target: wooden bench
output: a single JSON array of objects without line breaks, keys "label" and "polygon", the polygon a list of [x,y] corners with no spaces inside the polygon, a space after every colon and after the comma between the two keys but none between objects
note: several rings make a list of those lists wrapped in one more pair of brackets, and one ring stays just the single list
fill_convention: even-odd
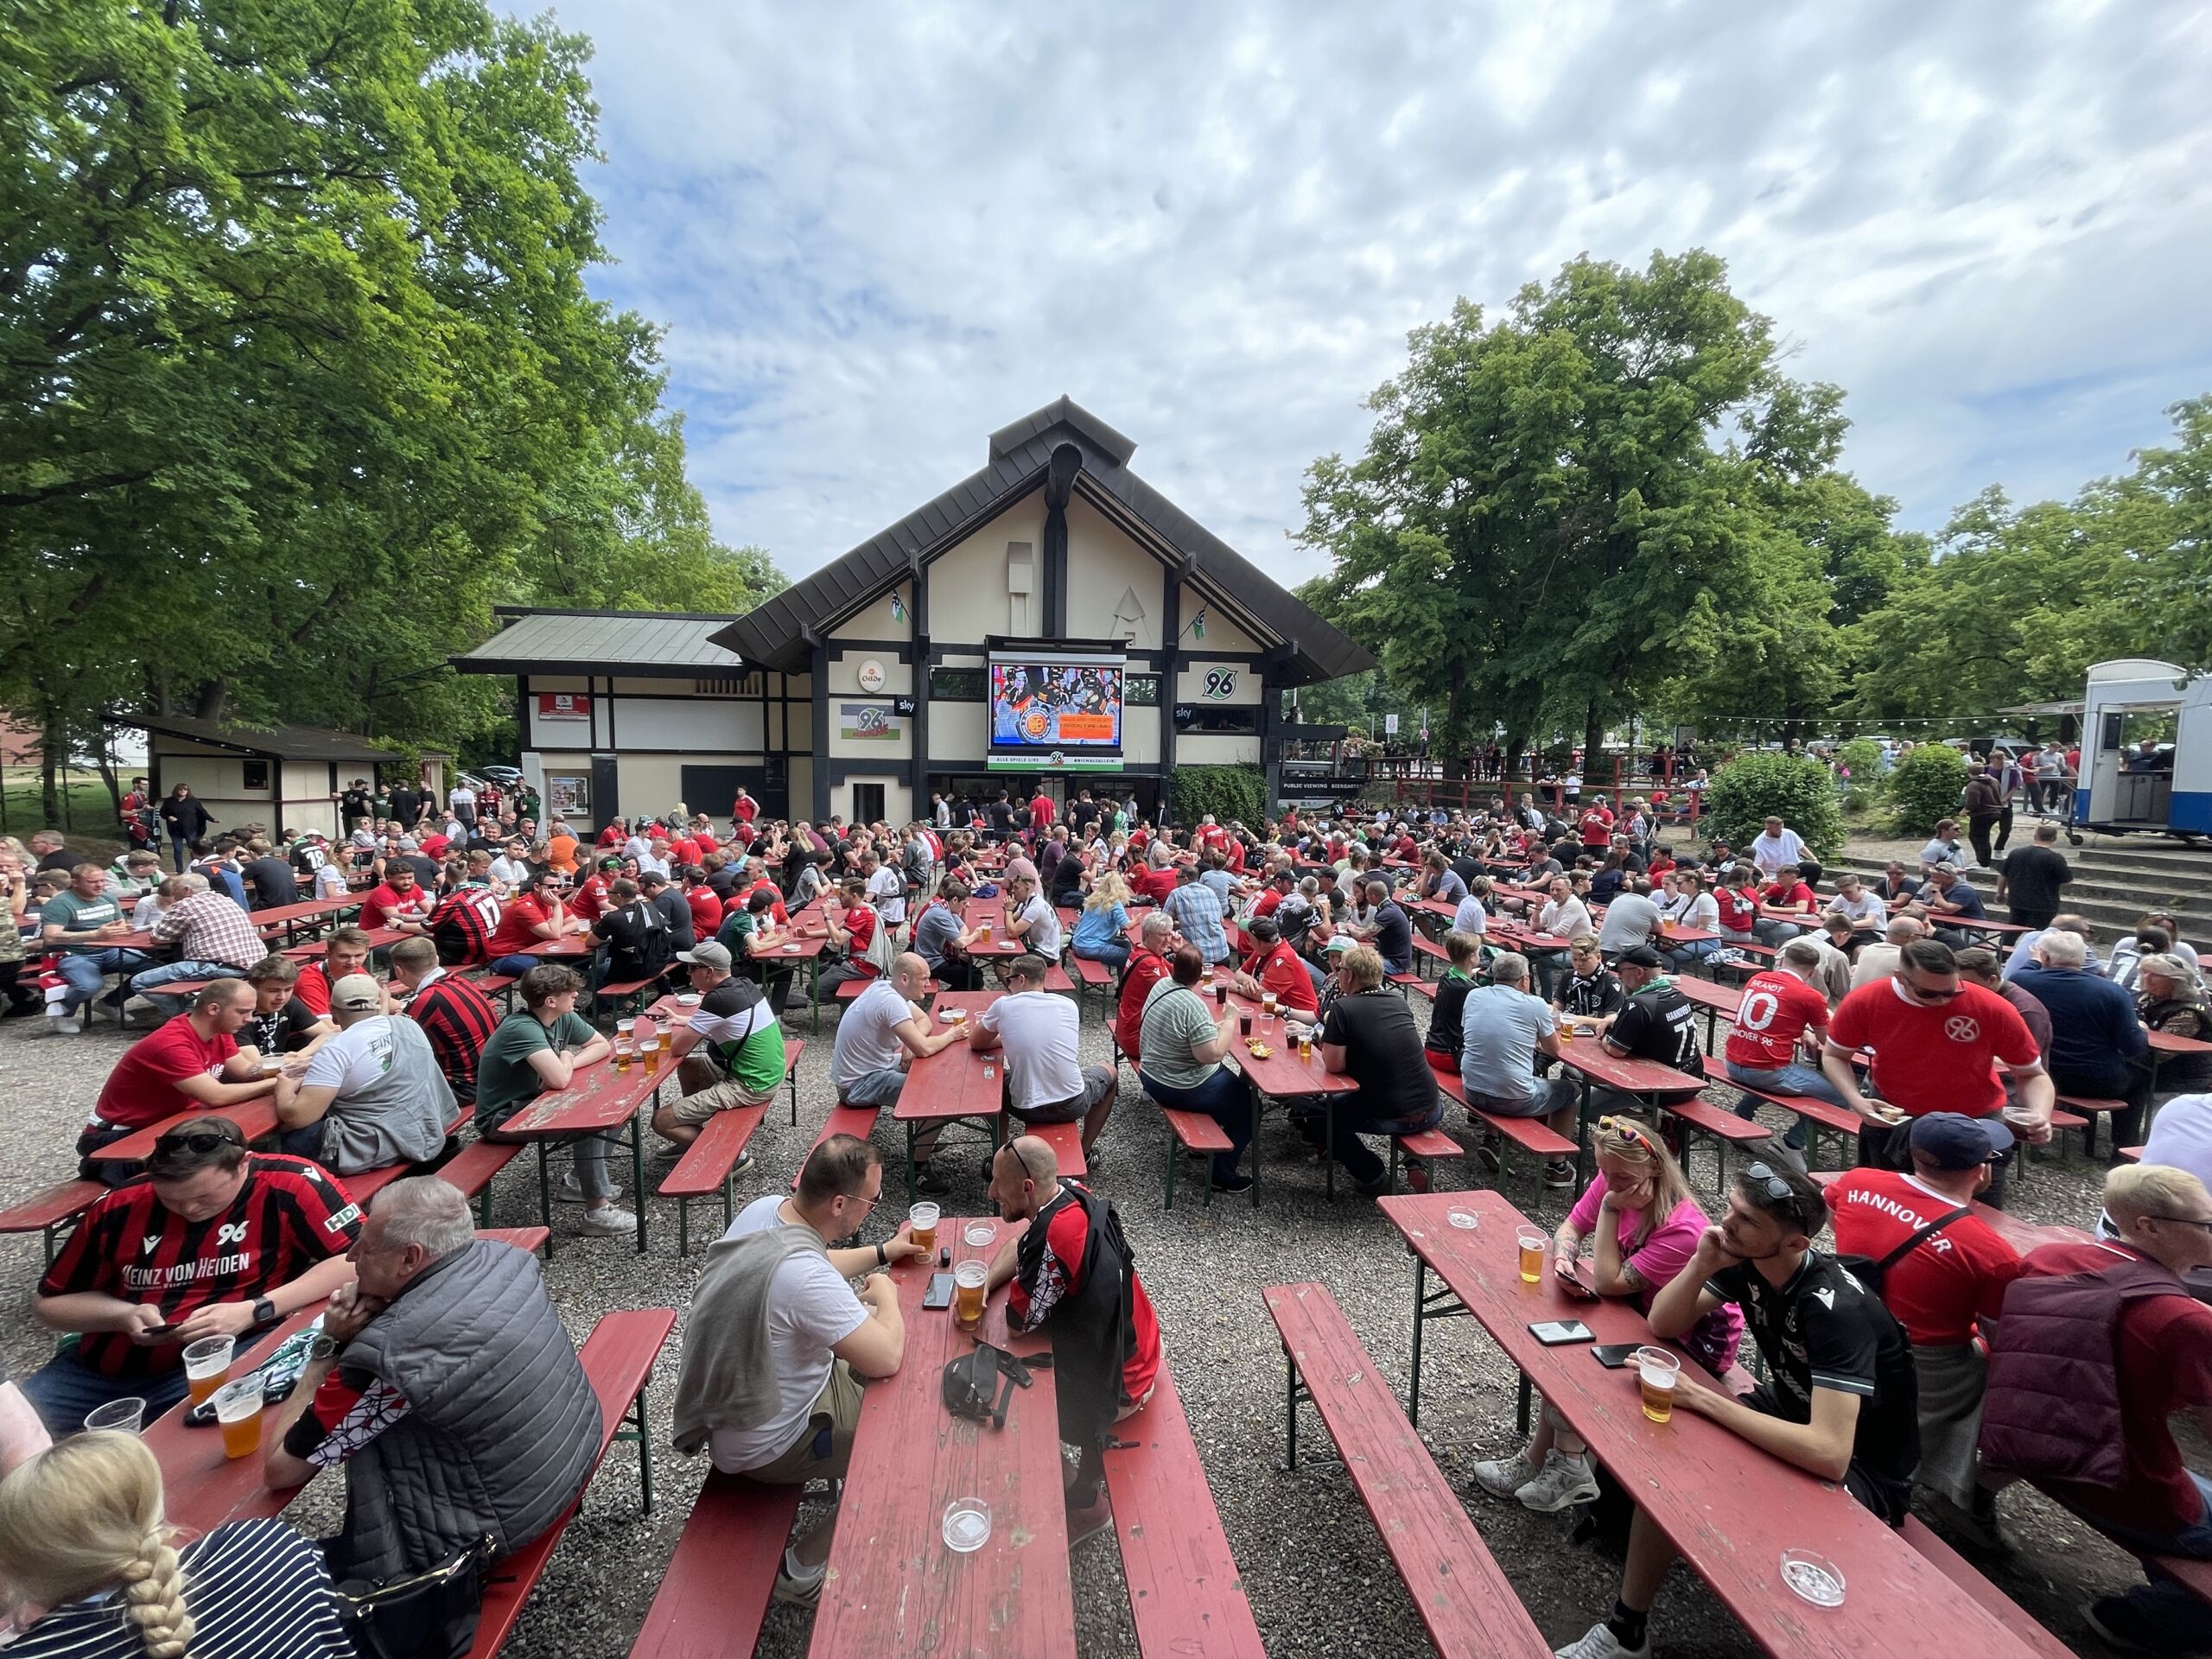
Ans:
[{"label": "wooden bench", "polygon": [[[811,1146],[819,1147],[834,1135],[847,1134],[864,1140],[869,1138],[880,1109],[873,1106],[849,1104],[841,1102],[833,1108]],[[796,1190],[804,1165],[802,1159],[800,1169],[795,1170],[791,1181],[791,1189]]]},{"label": "wooden bench", "polygon": [[2168,1555],[2145,1555],[2141,1558],[2147,1567],[2154,1567],[2187,1589],[2202,1600],[2212,1603],[2212,1561]]},{"label": "wooden bench", "polygon": [[1713,1141],[1716,1157],[1716,1194],[1725,1196],[1728,1185],[1727,1152],[1730,1146],[1766,1141],[1770,1131],[1755,1121],[1738,1117],[1732,1110],[1695,1098],[1661,1103],[1660,1114],[1675,1122],[1682,1137],[1681,1160],[1687,1177],[1690,1139],[1700,1135]]},{"label": "wooden bench", "polygon": [[2073,1650],[2012,1600],[1916,1516],[1909,1516],[1898,1529],[1899,1536],[2002,1624],[2027,1648],[2044,1659],[2067,1659]]},{"label": "wooden bench", "polygon": [[2140,1163],[2145,1148],[2139,1146],[2119,1148],[2117,1156],[2122,1160]]},{"label": "wooden bench", "polygon": [[[594,1472],[613,1439],[632,1439],[638,1442],[642,1509],[652,1511],[652,1440],[645,1395],[654,1363],[676,1321],[676,1312],[664,1307],[615,1311],[601,1317],[579,1351],[579,1358],[598,1398],[602,1421]],[[499,1652],[512,1632],[527,1598],[581,1504],[544,1532],[495,1565],[487,1578],[476,1637],[468,1651],[468,1659],[489,1659]]]},{"label": "wooden bench", "polygon": [[1396,988],[1402,996],[1411,988],[1426,986],[1426,982],[1421,975],[1409,970],[1405,972],[1392,973],[1386,976],[1386,982]]},{"label": "wooden bench", "polygon": [[1548,1659],[1551,1650],[1484,1543],[1459,1496],[1444,1477],[1325,1287],[1312,1283],[1268,1287],[1263,1295],[1281,1336],[1287,1374],[1287,1465],[1297,1467],[1297,1403],[1301,1395],[1314,1406],[1414,1602],[1432,1643],[1445,1659]]},{"label": "wooden bench", "polygon": [[629,1659],[695,1659],[708,1654],[750,1655],[757,1641],[803,1490],[800,1484],[772,1486],[714,1471],[707,1475],[631,1650]]},{"label": "wooden bench", "polygon": [[[1164,1208],[1172,1211],[1179,1163],[1185,1154],[1198,1154],[1208,1157],[1231,1149],[1231,1140],[1217,1122],[1203,1113],[1162,1106],[1161,1112],[1171,1135],[1166,1154]],[[1205,1205],[1210,1206],[1213,1190],[1209,1168],[1204,1190]]]},{"label": "wooden bench", "polygon": [[480,1137],[465,1146],[435,1173],[476,1202],[479,1225],[488,1225],[491,1213],[491,1180],[522,1152],[526,1142],[491,1141]]},{"label": "wooden bench", "polygon": [[[677,1198],[679,1205],[679,1255],[688,1255],[689,1203],[694,1198],[721,1194],[725,1230],[734,1215],[733,1182],[738,1161],[765,1116],[765,1105],[718,1111],[702,1128],[658,1189],[658,1196]],[[797,1122],[796,1065],[805,1046],[804,1039],[785,1039],[785,1080],[791,1094],[791,1123]]]},{"label": "wooden bench", "polygon": [[[1471,1121],[1529,1153],[1535,1160],[1533,1179],[1535,1201],[1531,1210],[1541,1209],[1546,1163],[1553,1160],[1577,1158],[1580,1149],[1576,1143],[1554,1131],[1539,1116],[1498,1116],[1466,1106],[1464,1083],[1459,1077],[1436,1073],[1437,1085],[1447,1098],[1464,1106]],[[1503,1179],[1503,1157],[1500,1157],[1500,1177]]]},{"label": "wooden bench", "polygon": [[1818,1153],[1817,1133],[1823,1128],[1850,1137],[1849,1154],[1843,1160],[1847,1164],[1855,1160],[1856,1138],[1866,1122],[1856,1113],[1815,1096],[1786,1093],[1742,1084],[1729,1076],[1723,1058],[1709,1055],[1703,1062],[1703,1074],[1713,1083],[1740,1090],[1746,1095],[1796,1116],[1813,1130],[1815,1137],[1815,1154]]},{"label": "wooden bench", "polygon": [[1414,1166],[1421,1172],[1416,1191],[1432,1190],[1434,1185],[1434,1164],[1438,1160],[1464,1158],[1467,1154],[1459,1141],[1440,1128],[1388,1137],[1389,1147],[1389,1174],[1394,1191],[1402,1163]]},{"label": "wooden bench", "polygon": [[2128,1103],[2121,1099],[2058,1094],[2055,1097],[2056,1106],[2078,1116],[2082,1122],[2084,1157],[2094,1157],[2097,1122],[2100,1118],[2126,1110]]},{"label": "wooden bench", "polygon": [[512,1012],[512,991],[519,977],[486,971],[469,976],[477,988],[487,997],[499,996],[508,1012]]},{"label": "wooden bench", "polygon": [[1150,1401],[1143,1409],[1115,1427],[1103,1466],[1139,1651],[1151,1656],[1198,1655],[1206,1659],[1263,1659],[1265,1651],[1172,1377],[1163,1362]]},{"label": "wooden bench", "polygon": [[1448,952],[1439,944],[1416,931],[1411,938],[1417,957],[1433,960],[1440,964],[1448,965],[1450,959]]},{"label": "wooden bench", "polygon": [[61,1182],[0,1213],[0,1234],[36,1232],[42,1234],[46,1265],[51,1268],[60,1238],[92,1203],[110,1189],[99,1181],[79,1179]]},{"label": "wooden bench", "polygon": [[1053,1150],[1059,1175],[1078,1179],[1087,1178],[1088,1171],[1081,1141],[1082,1122],[1077,1121],[1051,1124],[1027,1125],[1010,1114],[1001,1114],[1001,1127],[1006,1134],[1031,1135],[1046,1141]]},{"label": "wooden bench", "polygon": [[1060,963],[1055,962],[1047,965],[1043,988],[1047,992],[1065,995],[1080,1000],[1077,986]]},{"label": "wooden bench", "polygon": [[593,1007],[595,1015],[607,1010],[612,1006],[630,1005],[632,1013],[636,1013],[647,990],[662,983],[663,976],[657,976],[649,979],[606,982],[596,987],[593,994]]}]

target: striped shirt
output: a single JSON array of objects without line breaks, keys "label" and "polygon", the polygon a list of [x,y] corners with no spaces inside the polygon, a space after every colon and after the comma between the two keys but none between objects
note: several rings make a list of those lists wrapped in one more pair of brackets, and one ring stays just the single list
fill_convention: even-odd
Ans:
[{"label": "striped shirt", "polygon": [[461,887],[440,900],[430,918],[430,934],[437,948],[439,963],[448,967],[481,964],[488,959],[488,941],[498,928],[502,909],[501,901],[491,889],[483,887]]},{"label": "striped shirt", "polygon": [[484,1045],[502,1018],[477,985],[440,970],[421,986],[408,1003],[406,1012],[423,1027],[438,1062],[458,1101],[474,1103],[479,1062]]},{"label": "striped shirt", "polygon": [[269,948],[249,918],[226,893],[212,888],[190,895],[165,908],[151,935],[156,943],[177,944],[179,960],[223,963],[244,969],[252,967],[269,954]]},{"label": "striped shirt", "polygon": [[[286,1524],[275,1520],[250,1520],[223,1525],[180,1550],[187,1607],[195,1623],[191,1653],[213,1659],[353,1659],[354,1649],[344,1631],[321,1550]],[[143,1659],[145,1648],[118,1590],[55,1608],[7,1649],[15,1659]]]}]

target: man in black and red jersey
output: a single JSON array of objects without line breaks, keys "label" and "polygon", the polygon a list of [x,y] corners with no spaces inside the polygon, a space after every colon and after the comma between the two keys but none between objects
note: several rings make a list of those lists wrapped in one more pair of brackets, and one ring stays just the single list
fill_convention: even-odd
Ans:
[{"label": "man in black and red jersey", "polygon": [[449,967],[477,966],[489,961],[488,943],[499,926],[502,908],[500,898],[488,887],[471,884],[457,888],[440,900],[431,914],[429,930],[442,964]]},{"label": "man in black and red jersey", "polygon": [[503,1017],[482,990],[471,982],[454,975],[437,963],[435,947],[427,938],[401,941],[391,952],[393,979],[405,1013],[423,1028],[441,1069],[459,1103],[474,1105],[479,1064],[484,1046]]},{"label": "man in black and red jersey", "polygon": [[1037,1136],[1012,1139],[993,1160],[989,1193],[1005,1221],[1022,1224],[1003,1242],[988,1272],[987,1292],[1007,1284],[1007,1322],[1013,1332],[1047,1331],[1052,1339],[1060,1438],[1080,1451],[1080,1463],[1068,1469],[1068,1535],[1071,1546],[1111,1524],[1111,1509],[1103,1488],[1103,1451],[1114,1425],[1149,1404],[1162,1363],[1159,1327],[1112,1205],[1071,1180],[1060,1179],[1052,1145]]},{"label": "man in black and red jersey", "polygon": [[34,1294],[34,1313],[49,1328],[81,1333],[78,1344],[22,1381],[24,1390],[56,1436],[77,1432],[87,1414],[113,1399],[145,1398],[149,1417],[167,1409],[187,1393],[181,1349],[205,1337],[243,1335],[317,1302],[354,1277],[347,1255],[359,1231],[359,1209],[334,1179],[309,1160],[280,1154],[249,1154],[238,1126],[225,1117],[206,1117],[171,1131],[157,1140],[144,1174],[92,1205]]}]

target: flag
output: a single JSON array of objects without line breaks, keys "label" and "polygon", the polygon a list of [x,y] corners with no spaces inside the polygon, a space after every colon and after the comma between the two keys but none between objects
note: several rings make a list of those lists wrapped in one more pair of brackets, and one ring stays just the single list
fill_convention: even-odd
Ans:
[{"label": "flag", "polygon": [[891,595],[890,607],[893,620],[896,623],[905,623],[907,619],[907,611],[902,598],[897,593]]},{"label": "flag", "polygon": [[1205,637],[1205,628],[1206,611],[1202,607],[1195,617],[1192,625],[1192,632],[1195,638],[1202,639]]}]

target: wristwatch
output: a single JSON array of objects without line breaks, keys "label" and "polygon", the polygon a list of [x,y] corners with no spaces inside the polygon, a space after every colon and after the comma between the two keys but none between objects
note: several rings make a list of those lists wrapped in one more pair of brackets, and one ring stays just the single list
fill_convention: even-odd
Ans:
[{"label": "wristwatch", "polygon": [[308,1355],[308,1363],[327,1362],[334,1360],[340,1351],[341,1345],[335,1338],[327,1333],[319,1332],[311,1342]]},{"label": "wristwatch", "polygon": [[253,1303],[251,1312],[255,1325],[269,1324],[276,1320],[277,1314],[272,1300],[264,1295]]}]

